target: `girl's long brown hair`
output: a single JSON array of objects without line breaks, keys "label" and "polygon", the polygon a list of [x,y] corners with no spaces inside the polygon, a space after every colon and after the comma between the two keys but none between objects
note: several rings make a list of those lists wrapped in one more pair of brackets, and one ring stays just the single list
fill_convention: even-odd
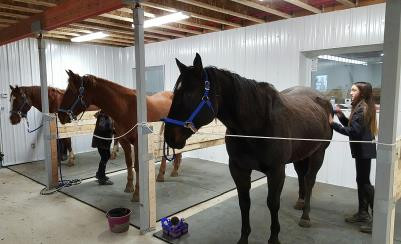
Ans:
[{"label": "girl's long brown hair", "polygon": [[359,94],[352,103],[352,108],[350,117],[349,122],[350,123],[355,110],[357,107],[362,106],[363,108],[363,112],[365,125],[369,128],[372,135],[377,135],[377,129],[376,110],[376,106],[373,99],[373,93],[371,84],[367,82],[357,82],[352,85],[355,85],[359,90]]}]

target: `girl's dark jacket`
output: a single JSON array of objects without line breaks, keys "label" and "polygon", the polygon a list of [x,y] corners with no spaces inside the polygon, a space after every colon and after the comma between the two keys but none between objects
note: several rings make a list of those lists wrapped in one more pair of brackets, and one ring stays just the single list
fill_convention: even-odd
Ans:
[{"label": "girl's dark jacket", "polygon": [[[371,132],[369,128],[365,123],[364,118],[364,106],[361,102],[355,109],[349,124],[349,119],[344,116],[339,116],[339,119],[342,125],[338,123],[334,122],[332,128],[339,133],[348,136],[350,141],[372,141],[375,137]],[[352,157],[355,158],[369,159],[376,158],[376,145],[372,143],[373,144],[361,143],[354,143],[350,142],[350,146]]]},{"label": "girl's dark jacket", "polygon": [[[113,123],[111,118],[107,115],[105,113],[99,112],[97,115],[97,119],[94,134],[95,135],[107,138],[111,138],[113,134]],[[92,147],[97,148],[105,149],[109,149],[112,142],[112,140],[108,140],[102,139],[96,137],[92,137]]]}]

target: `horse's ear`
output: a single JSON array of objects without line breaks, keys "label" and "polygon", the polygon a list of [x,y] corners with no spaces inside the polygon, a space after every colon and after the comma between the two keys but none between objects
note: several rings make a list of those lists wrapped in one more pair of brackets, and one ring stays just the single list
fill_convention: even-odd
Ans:
[{"label": "horse's ear", "polygon": [[202,61],[200,56],[197,52],[196,55],[196,56],[193,62],[193,65],[196,69],[201,70],[203,69]]},{"label": "horse's ear", "polygon": [[10,88],[13,92],[15,88],[11,85],[9,85]]},{"label": "horse's ear", "polygon": [[176,63],[180,71],[180,73],[183,73],[187,68],[187,66],[182,63],[176,58],[175,57]]}]

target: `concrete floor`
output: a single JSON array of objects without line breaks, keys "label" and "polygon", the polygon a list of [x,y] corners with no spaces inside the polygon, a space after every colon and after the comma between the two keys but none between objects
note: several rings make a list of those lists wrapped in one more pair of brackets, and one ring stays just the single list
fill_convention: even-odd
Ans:
[{"label": "concrete floor", "polygon": [[160,244],[164,242],[158,240],[149,234],[144,236],[139,234],[138,230],[131,226],[128,232],[121,234],[116,234],[109,231],[106,217],[104,213],[61,193],[56,193],[46,196],[42,196],[39,192],[44,187],[6,168],[0,168],[0,244],[37,243],[83,243],[87,244],[92,243],[125,243]]}]

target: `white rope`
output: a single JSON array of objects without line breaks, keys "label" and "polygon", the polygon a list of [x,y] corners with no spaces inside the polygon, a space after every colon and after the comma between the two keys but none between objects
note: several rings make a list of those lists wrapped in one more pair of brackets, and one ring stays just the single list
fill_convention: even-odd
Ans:
[{"label": "white rope", "polygon": [[[397,144],[395,143],[382,143],[375,140],[369,141],[344,140],[322,139],[306,138],[302,138],[280,137],[258,136],[239,135],[233,134],[214,133],[202,132],[200,132],[199,131],[195,134],[211,135],[215,135],[214,136],[218,135],[227,137],[240,138],[266,139],[274,140],[278,140],[301,141],[306,141],[323,142],[327,142],[356,143],[373,144],[387,146],[394,146]],[[150,127],[148,123],[144,122],[145,123],[138,123],[128,131],[122,135],[118,137],[114,137],[115,140],[116,139],[123,137],[130,132],[137,126],[139,125],[146,126],[153,134],[154,132]],[[107,138],[98,136],[94,134],[93,136],[101,139],[108,140],[112,140],[113,138]],[[161,132],[156,136],[163,137],[161,134],[164,129],[164,122],[161,128]]]},{"label": "white rope", "polygon": [[201,132],[197,132],[197,134],[215,135],[219,135],[229,137],[245,138],[264,139],[282,140],[305,141],[327,142],[346,142],[357,143],[374,144],[388,146],[393,146],[397,144],[395,143],[381,143],[374,140],[373,141],[369,141],[341,140],[318,139],[308,138],[298,138],[278,137],[259,136],[255,136],[239,135],[233,134],[213,133]]},{"label": "white rope", "polygon": [[[93,134],[93,138],[94,137],[105,140],[114,140],[112,139],[116,140],[121,138],[125,136],[129,133],[139,125],[139,123],[136,124],[130,129],[125,133],[124,134],[117,137],[103,137]],[[143,125],[148,125],[145,123],[140,123]]]}]

